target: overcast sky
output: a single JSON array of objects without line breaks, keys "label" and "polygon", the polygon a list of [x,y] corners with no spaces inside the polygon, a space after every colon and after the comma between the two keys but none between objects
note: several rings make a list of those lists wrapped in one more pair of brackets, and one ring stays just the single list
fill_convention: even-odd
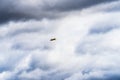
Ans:
[{"label": "overcast sky", "polygon": [[[0,0],[0,80],[120,80],[120,0]],[[56,41],[50,41],[51,38],[56,38]]]}]

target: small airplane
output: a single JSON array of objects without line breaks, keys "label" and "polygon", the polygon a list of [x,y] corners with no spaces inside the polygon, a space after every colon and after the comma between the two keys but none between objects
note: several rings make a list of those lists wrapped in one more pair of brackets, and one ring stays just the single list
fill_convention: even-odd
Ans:
[{"label": "small airplane", "polygon": [[50,41],[55,41],[57,39],[55,38],[51,38]]}]

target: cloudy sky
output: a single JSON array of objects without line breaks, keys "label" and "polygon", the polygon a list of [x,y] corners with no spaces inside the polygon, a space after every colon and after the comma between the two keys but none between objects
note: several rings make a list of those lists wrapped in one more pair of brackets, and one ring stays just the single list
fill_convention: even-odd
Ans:
[{"label": "cloudy sky", "polygon": [[[0,0],[0,80],[120,80],[120,0]],[[50,41],[51,38],[56,38],[56,41]]]}]

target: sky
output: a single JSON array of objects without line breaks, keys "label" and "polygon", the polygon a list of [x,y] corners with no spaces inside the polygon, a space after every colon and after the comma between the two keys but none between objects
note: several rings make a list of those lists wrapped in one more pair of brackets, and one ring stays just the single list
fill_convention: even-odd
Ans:
[{"label": "sky", "polygon": [[[120,0],[0,0],[0,80],[120,80],[120,34]],[[50,41],[51,38],[56,38],[56,41]]]}]

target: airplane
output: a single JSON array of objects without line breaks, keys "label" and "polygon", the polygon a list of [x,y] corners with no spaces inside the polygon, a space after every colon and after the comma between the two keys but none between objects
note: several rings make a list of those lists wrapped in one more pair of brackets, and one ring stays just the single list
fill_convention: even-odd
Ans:
[{"label": "airplane", "polygon": [[55,38],[51,38],[50,41],[55,41],[57,39]]}]

